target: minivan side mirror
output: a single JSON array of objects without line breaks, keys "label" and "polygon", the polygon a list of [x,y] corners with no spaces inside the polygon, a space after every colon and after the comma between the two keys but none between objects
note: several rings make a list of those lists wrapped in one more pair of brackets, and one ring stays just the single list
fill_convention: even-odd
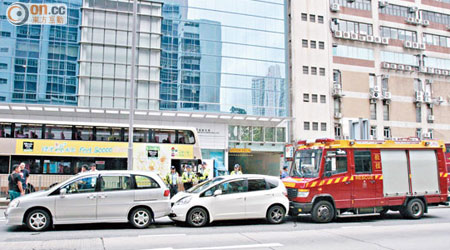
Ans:
[{"label": "minivan side mirror", "polygon": [[222,190],[220,189],[216,190],[215,189],[214,196],[216,196],[222,195]]},{"label": "minivan side mirror", "polygon": [[67,191],[67,189],[63,188],[61,190],[60,188],[59,194],[60,192],[60,196],[64,197],[66,195]]}]

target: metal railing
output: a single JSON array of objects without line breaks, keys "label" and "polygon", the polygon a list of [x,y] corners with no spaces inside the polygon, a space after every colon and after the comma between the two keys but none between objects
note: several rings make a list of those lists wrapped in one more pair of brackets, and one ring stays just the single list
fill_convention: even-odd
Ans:
[{"label": "metal railing", "polygon": [[[34,186],[34,187],[36,191],[43,190],[47,188],[51,185],[55,183],[59,183],[64,181],[73,176],[71,175],[35,175],[31,174],[29,178],[29,183]],[[0,197],[7,197],[8,191],[8,174],[0,174]]]}]

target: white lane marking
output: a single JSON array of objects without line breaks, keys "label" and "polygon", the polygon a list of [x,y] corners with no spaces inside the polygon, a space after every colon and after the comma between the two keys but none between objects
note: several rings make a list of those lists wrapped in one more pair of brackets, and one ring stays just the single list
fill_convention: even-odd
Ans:
[{"label": "white lane marking", "polygon": [[340,228],[345,229],[350,229],[365,228],[370,228],[374,226],[369,225],[365,225],[363,226],[345,226]]},{"label": "white lane marking", "polygon": [[206,247],[186,248],[176,248],[178,249],[170,248],[166,248],[148,249],[143,249],[146,250],[213,250],[232,249],[240,249],[255,248],[259,248],[278,247],[282,247],[283,245],[279,243],[268,243],[266,244],[261,244],[241,245],[222,246],[214,247]]},{"label": "white lane marking", "polygon": [[138,235],[138,237],[172,237],[176,236],[174,237],[186,236],[186,234],[162,234],[158,235]]}]

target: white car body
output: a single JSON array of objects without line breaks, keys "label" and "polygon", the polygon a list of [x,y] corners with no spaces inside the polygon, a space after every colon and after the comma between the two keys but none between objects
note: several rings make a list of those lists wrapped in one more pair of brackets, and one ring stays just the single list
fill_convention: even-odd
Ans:
[{"label": "white car body", "polygon": [[[285,187],[279,178],[271,176],[259,175],[235,175],[231,176],[221,176],[210,181],[216,184],[211,184],[208,188],[204,188],[201,192],[192,192],[195,187],[185,192],[180,192],[171,199],[172,205],[172,210],[168,217],[175,221],[186,222],[187,216],[191,209],[197,207],[205,208],[208,213],[209,222],[224,220],[255,219],[259,219],[266,218],[269,208],[276,204],[280,205],[284,208],[285,212],[283,216],[287,215],[289,207],[289,201],[286,196],[287,192]],[[246,190],[233,193],[225,193],[218,195],[214,195],[213,191],[217,190],[219,185],[242,180],[247,183]],[[255,183],[251,180],[260,180],[262,179],[266,182],[267,188],[263,190],[253,191],[249,190],[248,182]],[[179,202],[184,199],[191,201],[187,202]],[[269,183],[273,184],[269,188]]]}]

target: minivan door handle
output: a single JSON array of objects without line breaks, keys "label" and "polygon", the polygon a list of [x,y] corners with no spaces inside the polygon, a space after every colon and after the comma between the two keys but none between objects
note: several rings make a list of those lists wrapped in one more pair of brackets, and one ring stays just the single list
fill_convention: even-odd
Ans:
[{"label": "minivan door handle", "polygon": [[87,197],[87,198],[92,200],[93,199],[97,197],[94,195],[90,195],[88,196]]},{"label": "minivan door handle", "polygon": [[99,198],[103,199],[108,197],[106,196],[108,195],[99,195]]}]

